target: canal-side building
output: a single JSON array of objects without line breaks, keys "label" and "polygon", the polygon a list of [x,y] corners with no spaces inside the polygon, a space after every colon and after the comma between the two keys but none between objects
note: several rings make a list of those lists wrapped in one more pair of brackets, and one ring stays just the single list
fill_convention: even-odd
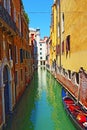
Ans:
[{"label": "canal-side building", "polygon": [[[34,59],[33,64],[34,69],[36,69],[38,65],[38,47],[39,39],[41,39],[37,37],[40,37],[40,30],[39,29],[29,28],[29,38],[30,42],[29,43],[33,48],[32,47],[33,51],[33,61]],[[38,32],[39,32],[39,33],[38,34]]]},{"label": "canal-side building", "polygon": [[25,18],[23,6],[23,4],[21,0],[11,0],[13,1],[7,0],[0,0],[0,128],[6,123],[8,114],[13,111],[14,108],[20,97],[23,93],[25,89],[27,84],[30,82],[31,76],[32,73],[29,70],[31,69],[32,63],[32,57],[30,57],[31,52],[31,48],[29,45],[29,33],[28,24]]},{"label": "canal-side building", "polygon": [[40,39],[38,46],[38,66],[44,66],[45,68],[46,62],[46,51],[47,53],[46,46],[46,42],[48,38],[49,37],[44,37],[44,39]]},{"label": "canal-side building", "polygon": [[29,28],[29,42],[30,40],[29,44],[33,46],[32,50],[33,48],[33,60],[34,58],[33,65],[34,69],[35,69],[39,66],[45,66],[46,64],[46,52],[48,51],[46,49],[47,45],[46,47],[46,42],[48,38],[49,37],[44,37],[44,39],[41,39],[40,36],[40,29],[39,28],[35,29],[33,28]]},{"label": "canal-side building", "polygon": [[56,3],[55,1],[52,7],[51,20],[50,33],[50,61],[51,71],[53,69],[53,65],[55,61],[56,57],[56,51],[57,37],[57,14]]},{"label": "canal-side building", "polygon": [[46,66],[50,71],[50,37],[48,37],[48,39],[46,41]]},{"label": "canal-side building", "polygon": [[35,29],[33,28],[29,28],[29,37],[30,43],[33,47],[33,50],[34,54],[33,52],[34,62],[33,67],[36,68],[39,66],[45,66],[46,64],[46,59],[47,50],[46,46],[47,48],[46,44],[48,37],[44,37],[42,40],[40,37],[40,29],[39,28]]},{"label": "canal-side building", "polygon": [[[53,6],[53,7],[56,6],[56,10],[57,14],[56,20],[55,19],[55,17],[53,17],[53,22],[57,21],[57,28],[58,30],[54,32],[57,33],[57,42],[55,43],[56,45],[56,64],[57,72],[58,76],[57,77],[67,88],[84,107],[87,108],[87,67],[86,63],[87,47],[87,28],[86,24],[87,18],[86,11],[87,13],[87,7],[86,0],[82,1],[83,0],[78,1],[72,0],[71,1],[67,0],[67,3],[65,0],[59,1],[61,0],[55,0]],[[53,42],[52,34],[50,35],[52,40]],[[55,15],[54,12],[53,8],[53,15]],[[51,33],[53,32],[51,27]],[[56,26],[55,24],[52,25]],[[53,57],[52,60],[54,60]]]}]

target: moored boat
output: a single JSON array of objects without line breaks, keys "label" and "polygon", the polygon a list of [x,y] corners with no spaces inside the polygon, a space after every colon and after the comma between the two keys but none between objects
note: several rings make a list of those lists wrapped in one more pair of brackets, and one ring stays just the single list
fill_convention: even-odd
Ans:
[{"label": "moored boat", "polygon": [[67,92],[68,91],[63,88],[62,89],[62,99],[64,107],[71,119],[74,123],[77,129],[78,127],[78,130],[87,130],[87,113],[80,104],[76,102],[76,100]]}]

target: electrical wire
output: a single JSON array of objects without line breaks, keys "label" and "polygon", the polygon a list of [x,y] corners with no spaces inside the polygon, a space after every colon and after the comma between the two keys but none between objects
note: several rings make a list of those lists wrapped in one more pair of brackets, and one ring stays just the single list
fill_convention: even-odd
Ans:
[{"label": "electrical wire", "polygon": [[[59,13],[72,13],[70,14],[75,13],[80,13],[87,14],[87,12],[85,11],[62,11]],[[47,14],[45,13],[51,13],[53,12],[43,11],[31,11],[27,13],[39,14],[45,14],[43,13]]]},{"label": "electrical wire", "polygon": [[38,12],[40,11],[36,12],[37,11],[33,12],[29,12],[27,13],[38,14],[43,14],[52,13],[50,12]]}]

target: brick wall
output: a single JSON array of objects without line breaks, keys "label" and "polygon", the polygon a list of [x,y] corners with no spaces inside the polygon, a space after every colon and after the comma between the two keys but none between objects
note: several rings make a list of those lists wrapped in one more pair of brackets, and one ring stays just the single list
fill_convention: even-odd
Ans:
[{"label": "brick wall", "polygon": [[78,100],[79,100],[81,104],[83,104],[87,109],[87,75],[86,71],[82,70],[83,71],[79,71],[80,75],[79,79],[80,77],[80,81],[78,85],[76,82],[76,76],[74,72],[73,75],[72,74],[71,79],[68,78],[63,75],[62,75],[58,73],[57,73],[56,77],[61,84],[70,92],[73,96],[74,97]]}]

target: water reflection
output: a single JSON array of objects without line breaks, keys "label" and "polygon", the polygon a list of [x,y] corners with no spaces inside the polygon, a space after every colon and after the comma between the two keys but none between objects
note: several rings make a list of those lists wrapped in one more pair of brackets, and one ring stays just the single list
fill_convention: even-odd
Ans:
[{"label": "water reflection", "polygon": [[[46,70],[42,69],[38,69],[38,81],[37,94],[39,98],[39,100],[36,100],[35,103],[36,105],[35,110],[33,110],[31,116],[32,117],[31,119],[33,120],[31,120],[34,125],[34,130],[63,130],[65,129],[70,130],[72,126],[72,130],[75,130],[74,126],[73,126],[65,112],[62,104],[61,93],[61,85],[59,84],[58,83]],[[33,112],[34,111],[34,114]]]},{"label": "water reflection", "polygon": [[53,128],[53,124],[51,118],[51,114],[52,108],[47,101],[47,89],[46,74],[47,72],[43,69],[38,69],[38,81],[37,94],[39,98],[39,101],[38,98],[36,98],[35,103],[35,109],[32,110],[31,119],[31,120],[34,125],[34,130],[49,130],[49,129],[51,130]]},{"label": "water reflection", "polygon": [[38,70],[39,71],[35,73],[33,80],[30,85],[27,89],[22,99],[18,105],[15,111],[15,113],[9,121],[7,128],[4,130],[76,130],[75,128],[69,119],[69,118],[64,110],[62,103],[61,94],[61,85],[51,76],[49,72],[48,72],[44,69],[39,68]]}]

